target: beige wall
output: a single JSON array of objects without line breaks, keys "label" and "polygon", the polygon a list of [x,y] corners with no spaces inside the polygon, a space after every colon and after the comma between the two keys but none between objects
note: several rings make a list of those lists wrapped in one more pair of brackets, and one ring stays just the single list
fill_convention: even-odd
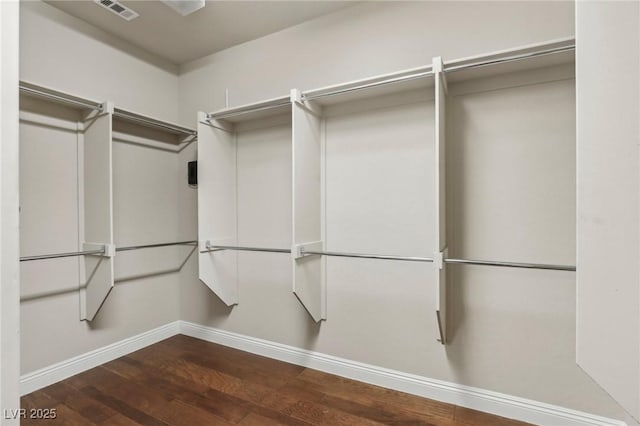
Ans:
[{"label": "beige wall", "polygon": [[[72,258],[23,263],[21,289],[22,373],[27,373],[179,319],[179,277],[176,272],[189,253],[189,248],[161,248],[118,253],[115,262],[116,285],[93,323],[79,322],[78,259]],[[178,77],[155,59],[41,2],[21,2],[20,79],[91,99],[113,101],[116,106],[170,121],[177,120]],[[78,135],[72,131],[22,120],[20,127],[21,149],[20,155],[21,225],[21,256],[75,250],[78,242]],[[113,147],[114,229],[115,244],[120,246],[172,241],[178,238],[180,185],[186,186],[185,169],[176,153],[115,139]],[[41,117],[58,117],[63,123],[72,124],[78,119],[77,114],[62,107],[40,102],[23,101],[22,110],[37,114]],[[159,140],[161,136],[149,133],[147,138]],[[117,123],[113,125],[116,131],[127,130]]]},{"label": "beige wall", "polygon": [[578,152],[578,312],[577,333],[578,363],[639,420],[640,416],[640,280],[638,260],[640,256],[640,199],[639,164],[640,126],[640,4],[636,2],[579,2],[577,6],[577,92],[579,101],[577,110]]},{"label": "beige wall", "polygon": [[[228,309],[195,278],[198,266],[193,258],[183,269],[181,319],[386,367],[529,398],[615,418],[625,418],[624,411],[575,364],[575,278],[571,273],[503,270],[475,267],[452,267],[450,309],[453,339],[446,351],[434,341],[432,283],[424,278],[427,271],[418,266],[344,259],[328,259],[328,320],[320,326],[313,325],[292,294],[289,261],[285,254],[240,253],[240,305]],[[224,51],[182,66],[180,81],[180,114],[183,123],[194,123],[196,110],[212,111],[224,107],[226,89],[232,106],[286,94],[292,87],[303,90],[426,64],[436,55],[451,59],[574,35],[574,6],[572,2],[431,2],[387,3],[366,3]],[[462,256],[567,264],[575,263],[575,93],[572,69],[557,69],[552,79],[536,74],[526,77],[523,87],[498,89],[494,80],[459,87],[450,101],[448,117],[459,125],[449,129],[451,151],[448,164],[451,250]],[[328,174],[327,242],[332,249],[348,251],[418,250],[426,246],[412,241],[403,246],[382,228],[390,217],[413,224],[419,236],[421,223],[412,217],[383,215],[390,210],[378,199],[356,218],[340,203],[362,196],[356,189],[377,191],[353,176],[382,174],[374,152],[385,152],[385,141],[376,141],[376,124],[402,121],[420,133],[411,104],[372,121],[358,113],[327,120]],[[286,223],[264,223],[258,214],[244,211],[238,234],[252,228],[252,237],[280,246],[288,241],[291,227]],[[239,176],[263,172],[261,181],[272,183],[266,191],[287,190],[290,166],[285,159],[263,158],[270,163],[261,172],[238,170]],[[181,212],[181,233],[192,238],[196,233],[195,191],[187,190],[180,195],[188,207]],[[353,168],[359,172],[345,173],[352,150],[370,139],[377,149],[363,152],[372,157]],[[271,215],[280,208],[266,203],[253,211]],[[195,147],[184,153],[185,160],[195,158]],[[360,232],[366,224],[377,237]],[[400,166],[404,160],[395,156],[389,160]],[[355,125],[364,131],[349,134]],[[513,125],[504,126],[505,115]]]}]

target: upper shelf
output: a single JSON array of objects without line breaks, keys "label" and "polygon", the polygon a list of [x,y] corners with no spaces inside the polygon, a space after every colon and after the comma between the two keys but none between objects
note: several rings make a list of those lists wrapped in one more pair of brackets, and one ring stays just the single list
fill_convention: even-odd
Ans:
[{"label": "upper shelf", "polygon": [[290,112],[291,108],[290,96],[284,96],[231,108],[227,108],[208,114],[207,117],[210,120],[222,120],[229,123],[239,123],[248,121],[268,118]]},{"label": "upper shelf", "polygon": [[21,95],[48,100],[57,103],[63,104],[83,111],[100,110],[103,108],[102,103],[86,99],[40,86],[24,81],[19,81],[19,88]]},{"label": "upper shelf", "polygon": [[434,84],[433,74],[431,65],[423,67],[416,68],[354,81],[346,83],[303,92],[302,97],[303,101],[312,101],[322,106],[326,106],[372,98],[407,91],[433,88]]},{"label": "upper shelf", "polygon": [[493,53],[445,62],[444,67],[448,82],[453,83],[467,80],[506,74],[521,71],[530,70],[575,63],[575,40],[570,38],[539,44],[531,45],[520,48],[500,51]]},{"label": "upper shelf", "polygon": [[190,136],[196,136],[197,132],[194,130],[168,122],[159,120],[142,115],[118,108],[114,108],[114,117],[125,121],[138,124],[149,128],[158,129],[177,135]]},{"label": "upper shelf", "polygon": [[[43,99],[73,107],[82,111],[103,110],[104,106],[102,103],[72,95],[34,84],[28,82],[20,81],[19,88],[22,95]],[[113,115],[115,118],[149,128],[181,136],[197,136],[197,131],[168,122],[160,120],[118,108],[114,108]]]}]

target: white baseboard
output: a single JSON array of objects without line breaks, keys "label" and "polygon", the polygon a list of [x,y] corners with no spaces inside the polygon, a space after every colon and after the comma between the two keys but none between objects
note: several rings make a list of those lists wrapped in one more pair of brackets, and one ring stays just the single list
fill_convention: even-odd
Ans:
[{"label": "white baseboard", "polygon": [[173,322],[86,353],[52,365],[20,376],[20,396],[24,395],[45,387],[130,353],[180,333],[180,321]]},{"label": "white baseboard", "polygon": [[625,422],[505,394],[433,379],[370,365],[251,337],[183,321],[180,322],[180,333],[189,336],[267,357],[380,386],[513,419],[536,424],[552,426],[605,425],[626,426]]}]

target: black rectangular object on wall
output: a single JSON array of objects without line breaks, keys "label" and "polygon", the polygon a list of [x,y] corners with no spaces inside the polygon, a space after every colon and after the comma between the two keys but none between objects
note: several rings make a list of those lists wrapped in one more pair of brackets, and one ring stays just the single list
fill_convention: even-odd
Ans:
[{"label": "black rectangular object on wall", "polygon": [[191,185],[197,185],[197,161],[192,161],[188,162],[188,184]]}]

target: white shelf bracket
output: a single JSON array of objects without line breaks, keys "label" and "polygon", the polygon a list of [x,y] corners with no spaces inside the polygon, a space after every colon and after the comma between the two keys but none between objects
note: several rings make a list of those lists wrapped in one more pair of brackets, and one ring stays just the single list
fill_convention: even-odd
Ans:
[{"label": "white shelf bracket", "polygon": [[446,78],[446,74],[444,70],[444,66],[443,62],[442,57],[438,56],[433,58],[432,67],[434,74],[440,74],[440,78],[442,82],[442,86],[444,90],[445,96],[448,92],[448,86]]},{"label": "white shelf bracket", "polygon": [[445,251],[438,251],[433,254],[433,263],[434,267],[438,270],[442,270],[444,267]]},{"label": "white shelf bracket", "polygon": [[291,103],[303,104],[302,103],[302,94],[300,90],[296,89],[291,89],[290,93],[290,97]]},{"label": "white shelf bracket", "polygon": [[293,259],[296,260],[308,256],[304,251],[323,251],[323,241],[317,241],[313,242],[309,242],[300,244],[295,244],[292,246],[291,253]]}]

